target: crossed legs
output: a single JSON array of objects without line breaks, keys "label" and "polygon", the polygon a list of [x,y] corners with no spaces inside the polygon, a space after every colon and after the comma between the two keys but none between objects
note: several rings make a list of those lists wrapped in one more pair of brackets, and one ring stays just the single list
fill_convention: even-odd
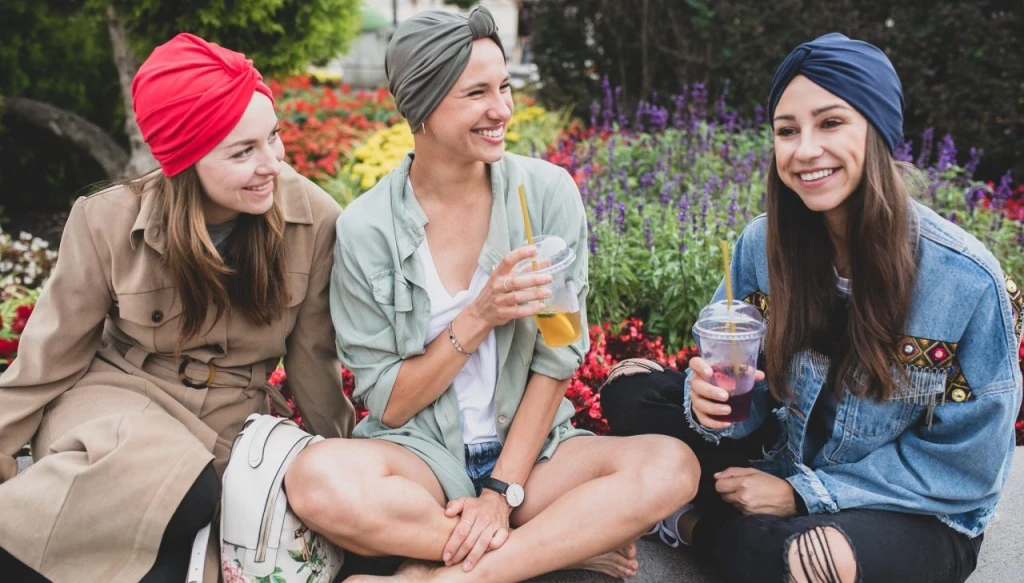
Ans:
[{"label": "crossed legs", "polygon": [[[520,581],[547,572],[574,566],[626,547],[644,531],[695,496],[699,471],[697,462],[689,448],[675,439],[651,435],[626,438],[604,437],[578,437],[563,442],[549,461],[536,465],[525,485],[527,501],[510,515],[513,531],[501,548],[487,552],[470,573],[464,573],[460,565],[444,568],[420,564],[399,571],[395,580],[423,581]],[[439,563],[443,549],[459,519],[444,517],[444,493],[426,463],[398,445],[380,441],[334,439],[314,445],[301,454],[285,478],[290,505],[308,525],[342,547],[364,555],[395,555]],[[370,581],[376,578],[356,577],[350,581]]]}]

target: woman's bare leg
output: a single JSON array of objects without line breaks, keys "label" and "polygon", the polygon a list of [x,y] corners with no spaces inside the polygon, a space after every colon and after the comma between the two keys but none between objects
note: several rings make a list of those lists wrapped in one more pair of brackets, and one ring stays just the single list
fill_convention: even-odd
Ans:
[{"label": "woman's bare leg", "polygon": [[696,492],[700,468],[693,453],[681,441],[664,436],[645,435],[633,437],[578,437],[562,443],[552,459],[535,467],[526,485],[526,502],[510,516],[514,525],[519,525],[500,548],[485,553],[473,570],[465,573],[462,564],[444,568],[411,563],[392,578],[352,577],[349,582],[378,581],[515,582],[573,565],[627,545],[652,525],[692,499]]},{"label": "woman's bare leg", "polygon": [[418,457],[399,445],[381,440],[359,439],[329,439],[310,446],[299,455],[286,474],[285,483],[289,504],[306,525],[343,548],[365,556],[395,555],[440,562],[443,548],[459,519],[444,517],[445,494],[429,466]]}]

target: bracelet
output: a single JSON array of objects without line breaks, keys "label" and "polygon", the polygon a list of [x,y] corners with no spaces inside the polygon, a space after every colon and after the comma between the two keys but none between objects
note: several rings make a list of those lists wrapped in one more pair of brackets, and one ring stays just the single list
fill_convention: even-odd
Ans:
[{"label": "bracelet", "polygon": [[447,325],[447,331],[449,339],[454,348],[460,353],[467,357],[471,357],[474,353],[466,352],[463,348],[461,344],[456,337],[453,331],[453,327],[454,319]]}]

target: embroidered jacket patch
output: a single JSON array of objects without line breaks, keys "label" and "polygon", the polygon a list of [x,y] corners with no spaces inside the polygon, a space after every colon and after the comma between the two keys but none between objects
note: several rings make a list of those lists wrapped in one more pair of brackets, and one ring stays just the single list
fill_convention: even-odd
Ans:
[{"label": "embroidered jacket patch", "polygon": [[756,291],[743,299],[743,301],[757,308],[761,314],[766,324],[769,317],[769,296],[759,291]]},{"label": "embroidered jacket patch", "polygon": [[1013,313],[1014,329],[1016,338],[1020,341],[1024,332],[1024,292],[1013,280],[1008,274],[1005,278],[1006,289],[1009,295],[1011,307]]},{"label": "embroidered jacket patch", "polygon": [[929,369],[944,369],[948,371],[947,375],[944,399],[956,402],[964,402],[972,397],[972,393],[963,374],[956,356],[957,343],[933,340],[909,336],[905,336],[897,344],[897,362],[907,366],[913,366]]}]

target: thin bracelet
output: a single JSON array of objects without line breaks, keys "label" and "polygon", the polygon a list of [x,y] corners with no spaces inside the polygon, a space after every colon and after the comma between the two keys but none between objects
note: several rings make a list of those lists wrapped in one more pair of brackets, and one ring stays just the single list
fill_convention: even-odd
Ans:
[{"label": "thin bracelet", "polygon": [[449,324],[447,328],[447,332],[449,337],[450,342],[457,351],[467,357],[471,357],[474,353],[466,352],[463,348],[461,344],[456,337],[453,331],[453,327],[454,319]]}]

